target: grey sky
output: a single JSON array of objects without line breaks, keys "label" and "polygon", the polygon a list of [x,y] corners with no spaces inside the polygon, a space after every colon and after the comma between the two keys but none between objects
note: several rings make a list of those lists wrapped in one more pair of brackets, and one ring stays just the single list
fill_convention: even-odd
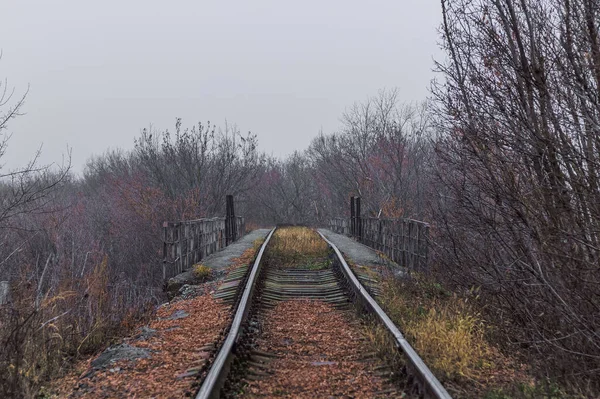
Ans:
[{"label": "grey sky", "polygon": [[404,101],[425,99],[432,76],[433,58],[439,58],[437,30],[441,14],[439,0],[328,1],[161,1],[137,0],[21,1],[1,0],[0,47],[3,51],[0,72],[19,93],[31,87],[24,110],[27,114],[11,122],[9,129],[13,135],[4,162],[9,169],[23,164],[43,142],[43,162],[59,161],[69,144],[73,149],[74,170],[80,172],[89,155],[102,153],[109,148],[133,148],[133,139],[143,127],[172,128],[176,117],[182,117],[185,126],[208,119],[220,126],[226,119],[243,130],[257,132],[262,150],[280,156],[305,148],[322,127],[324,132],[335,131],[344,108],[386,87],[398,87]]}]

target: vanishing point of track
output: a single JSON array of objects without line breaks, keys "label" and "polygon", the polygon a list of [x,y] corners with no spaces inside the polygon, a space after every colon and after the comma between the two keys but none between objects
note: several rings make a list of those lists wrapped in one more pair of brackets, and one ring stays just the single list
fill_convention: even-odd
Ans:
[{"label": "vanishing point of track", "polygon": [[[208,372],[195,399],[221,398],[223,387],[238,356],[244,357],[247,345],[245,342],[255,329],[252,325],[257,322],[253,320],[251,309],[270,309],[283,301],[295,299],[307,299],[320,301],[339,308],[347,308],[349,304],[357,305],[374,316],[374,319],[384,327],[394,340],[397,348],[403,355],[407,377],[410,382],[411,389],[416,396],[426,398],[450,398],[449,394],[406,340],[398,329],[373,298],[361,282],[369,283],[368,276],[356,276],[344,259],[338,248],[321,234],[334,253],[331,268],[318,270],[304,269],[280,269],[262,266],[263,255],[275,230],[273,228],[260,248],[253,265],[248,269],[240,270],[225,283],[222,299],[234,302],[235,314],[227,335]],[[258,354],[265,357],[269,354]]]}]

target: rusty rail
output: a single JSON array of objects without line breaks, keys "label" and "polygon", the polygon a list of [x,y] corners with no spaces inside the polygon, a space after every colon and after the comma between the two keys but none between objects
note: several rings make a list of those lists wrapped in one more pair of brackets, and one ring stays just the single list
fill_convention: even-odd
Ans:
[{"label": "rusty rail", "polygon": [[275,230],[273,228],[262,245],[250,272],[247,282],[243,290],[242,296],[236,310],[234,318],[231,327],[223,345],[219,351],[216,358],[202,384],[199,391],[196,396],[197,399],[219,398],[221,387],[229,370],[229,364],[232,359],[234,346],[241,332],[243,324],[247,318],[258,278],[260,270],[262,257],[267,246]]},{"label": "rusty rail", "polygon": [[407,371],[414,379],[419,389],[419,394],[425,398],[444,399],[452,398],[439,381],[433,374],[393,322],[363,286],[348,265],[339,249],[321,233],[319,232],[321,236],[329,245],[334,251],[340,268],[356,298],[365,305],[368,310],[382,323],[390,334],[394,337],[397,347],[404,355],[407,362]]}]

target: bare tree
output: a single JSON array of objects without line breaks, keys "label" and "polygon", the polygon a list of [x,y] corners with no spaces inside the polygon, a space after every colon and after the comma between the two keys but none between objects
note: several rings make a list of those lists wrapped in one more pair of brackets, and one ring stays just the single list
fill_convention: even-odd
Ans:
[{"label": "bare tree", "polygon": [[284,160],[269,159],[261,176],[260,182],[251,193],[254,211],[259,213],[253,216],[263,223],[286,224],[311,224],[319,221],[319,206],[317,202],[320,198],[313,178],[314,170],[306,156],[300,152],[295,152]]},{"label": "bare tree", "polygon": [[139,168],[152,179],[153,185],[162,189],[172,199],[184,197],[191,193],[196,193],[196,216],[214,215],[223,211],[223,199],[226,194],[232,194],[241,197],[252,187],[252,183],[258,178],[259,167],[265,158],[258,153],[256,136],[250,133],[242,135],[236,126],[225,124],[224,128],[217,128],[209,122],[205,125],[201,123],[191,128],[182,128],[182,121],[177,118],[174,136],[169,131],[159,132],[144,129],[136,144],[130,163],[132,167]]},{"label": "bare tree", "polygon": [[339,213],[339,209],[345,209],[349,196],[356,195],[363,197],[365,212],[371,216],[378,217],[403,216],[422,217],[424,210],[422,206],[424,191],[425,166],[431,153],[430,135],[432,134],[427,104],[400,104],[398,100],[398,89],[380,91],[378,96],[370,98],[363,102],[354,104],[342,115],[342,127],[338,133],[329,136],[321,135],[313,141],[309,150],[309,154],[315,165],[315,170],[318,179],[322,180],[333,192],[334,200],[333,213]]},{"label": "bare tree", "polygon": [[[48,205],[51,199],[51,195],[59,185],[68,179],[70,167],[70,152],[60,165],[53,164],[49,165],[39,165],[39,159],[42,149],[38,149],[32,159],[23,167],[7,171],[4,165],[0,164],[0,233],[10,229],[16,230],[25,228],[20,222],[20,218],[24,215],[42,212],[48,212]],[[7,132],[9,121],[16,117],[20,116],[27,92],[15,98],[15,89],[9,90],[7,80],[0,84],[0,163],[8,147],[10,136]],[[3,244],[2,249],[8,250],[7,256],[0,264],[3,265],[14,253],[10,247]],[[2,268],[0,268],[0,276],[2,273]]]},{"label": "bare tree", "polygon": [[598,188],[600,100],[598,93],[600,78],[600,50],[598,43],[599,3],[592,0],[546,0],[542,1],[492,0],[443,0],[443,45],[449,61],[437,64],[446,79],[434,85],[439,117],[438,126],[444,134],[437,144],[439,180],[444,188],[438,192],[437,223],[441,233],[440,261],[449,279],[460,285],[481,285],[498,317],[510,319],[523,345],[544,356],[543,366],[555,376],[597,382],[600,363],[600,309],[599,252],[600,194]]}]

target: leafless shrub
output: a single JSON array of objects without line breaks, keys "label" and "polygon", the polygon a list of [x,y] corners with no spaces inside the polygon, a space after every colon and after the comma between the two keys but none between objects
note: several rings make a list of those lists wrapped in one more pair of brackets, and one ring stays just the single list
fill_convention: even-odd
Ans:
[{"label": "leafless shrub", "polygon": [[254,135],[241,136],[236,127],[226,126],[224,130],[198,128],[182,129],[178,120],[175,135],[144,131],[131,153],[113,151],[90,161],[81,180],[68,175],[68,167],[58,169],[54,166],[37,167],[36,159],[20,170],[6,174],[0,189],[0,280],[10,282],[10,302],[0,307],[0,397],[33,397],[46,381],[61,374],[80,355],[94,352],[109,344],[113,337],[134,326],[153,306],[163,300],[161,260],[161,225],[164,220],[176,220],[223,214],[225,194],[232,193],[242,199],[257,178],[263,158],[257,151]]},{"label": "leafless shrub", "polygon": [[422,207],[425,191],[425,184],[427,164],[431,154],[430,140],[433,133],[427,104],[400,104],[398,100],[398,89],[380,91],[378,96],[370,98],[349,108],[342,117],[342,127],[338,133],[318,136],[311,144],[308,154],[313,163],[316,179],[323,192],[329,194],[329,198],[325,198],[325,204],[330,204],[327,215],[339,216],[341,210],[346,210],[350,196],[357,195],[362,197],[366,215],[378,217],[398,217],[402,216],[423,217],[426,210]]},{"label": "leafless shrub", "polygon": [[596,1],[562,0],[542,1],[444,0],[442,33],[449,60],[438,65],[446,80],[434,85],[439,127],[444,134],[435,147],[440,160],[436,170],[442,185],[437,193],[436,216],[440,270],[448,280],[459,286],[481,286],[497,322],[505,324],[509,337],[534,354],[541,369],[552,376],[576,383],[598,381],[600,367],[600,284],[598,280],[599,214],[598,166],[600,161],[598,149],[600,61],[598,38],[599,5]]}]

